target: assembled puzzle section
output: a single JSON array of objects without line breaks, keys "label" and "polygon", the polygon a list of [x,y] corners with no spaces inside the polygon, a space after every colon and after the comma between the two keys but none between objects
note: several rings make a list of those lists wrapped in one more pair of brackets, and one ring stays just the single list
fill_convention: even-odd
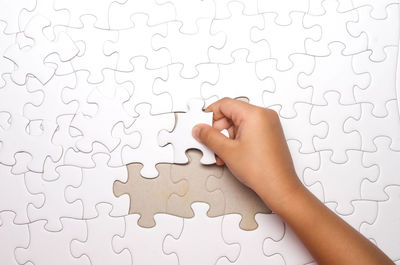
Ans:
[{"label": "assembled puzzle section", "polygon": [[289,227],[266,207],[254,193],[235,179],[227,169],[215,166],[214,155],[191,136],[191,128],[199,122],[212,123],[212,115],[200,110],[222,97],[247,98],[251,104],[274,109],[279,114],[298,177],[313,194],[335,213],[381,248],[396,264],[400,264],[399,178],[400,128],[400,58],[399,54],[400,24],[400,0],[289,0],[273,1],[251,0],[101,0],[0,0],[0,239],[0,264],[102,264],[231,264],[266,263],[286,265],[312,263],[312,258]]}]

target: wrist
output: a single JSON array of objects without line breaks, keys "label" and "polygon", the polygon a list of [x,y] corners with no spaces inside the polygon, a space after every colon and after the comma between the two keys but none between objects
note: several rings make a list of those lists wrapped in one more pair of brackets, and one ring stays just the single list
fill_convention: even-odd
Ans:
[{"label": "wrist", "polygon": [[[291,176],[286,178],[291,180],[286,183],[275,183],[276,188],[272,188],[271,183],[260,183],[254,190],[258,195],[267,205],[272,211],[280,215],[286,212],[292,208],[295,203],[297,203],[303,199],[308,191],[302,184],[298,179],[297,176]],[[271,189],[265,189],[268,185]]]}]

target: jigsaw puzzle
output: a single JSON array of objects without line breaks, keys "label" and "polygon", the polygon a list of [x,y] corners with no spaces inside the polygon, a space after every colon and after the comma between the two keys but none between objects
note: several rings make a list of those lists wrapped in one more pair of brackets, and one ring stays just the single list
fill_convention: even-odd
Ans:
[{"label": "jigsaw puzzle", "polygon": [[234,178],[228,168],[216,166],[214,154],[191,136],[191,128],[198,123],[212,123],[212,115],[202,110],[222,97],[242,98],[253,104],[274,109],[279,114],[297,174],[305,186],[330,209],[383,250],[396,264],[400,264],[400,165],[400,0],[284,0],[278,1],[240,0],[0,0],[0,264],[127,264],[283,264],[316,264],[290,228],[260,200],[257,195]]}]

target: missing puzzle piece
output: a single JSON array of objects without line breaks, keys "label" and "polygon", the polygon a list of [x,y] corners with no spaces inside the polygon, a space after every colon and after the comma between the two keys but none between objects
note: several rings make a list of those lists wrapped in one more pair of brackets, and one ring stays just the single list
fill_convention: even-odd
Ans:
[{"label": "missing puzzle piece", "polygon": [[187,188],[184,181],[178,181],[175,183],[170,179],[171,169],[171,164],[158,164],[156,167],[159,173],[158,177],[154,179],[145,178],[141,176],[142,165],[138,163],[135,163],[127,165],[128,173],[128,179],[126,182],[116,181],[114,182],[113,189],[114,195],[118,197],[128,194],[130,197],[130,203],[129,214],[138,214],[141,216],[137,221],[138,225],[144,228],[150,228],[156,225],[154,218],[155,214],[167,212],[167,202],[172,193],[182,196],[186,193]]}]

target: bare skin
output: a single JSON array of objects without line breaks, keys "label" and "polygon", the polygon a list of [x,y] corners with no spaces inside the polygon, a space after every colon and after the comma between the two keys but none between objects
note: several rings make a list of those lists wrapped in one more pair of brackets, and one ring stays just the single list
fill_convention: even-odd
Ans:
[{"label": "bare skin", "polygon": [[[266,204],[290,226],[314,258],[320,264],[332,264],[373,265],[394,264],[384,253],[330,210],[303,186],[296,174],[280,122],[278,115],[272,110],[261,108],[236,100],[225,98],[209,106],[206,111],[213,112],[214,119],[213,126],[202,124],[196,125],[193,129],[193,136],[215,152],[218,165],[226,165],[240,181],[255,191]],[[229,139],[219,132],[226,128],[229,133]]]}]

